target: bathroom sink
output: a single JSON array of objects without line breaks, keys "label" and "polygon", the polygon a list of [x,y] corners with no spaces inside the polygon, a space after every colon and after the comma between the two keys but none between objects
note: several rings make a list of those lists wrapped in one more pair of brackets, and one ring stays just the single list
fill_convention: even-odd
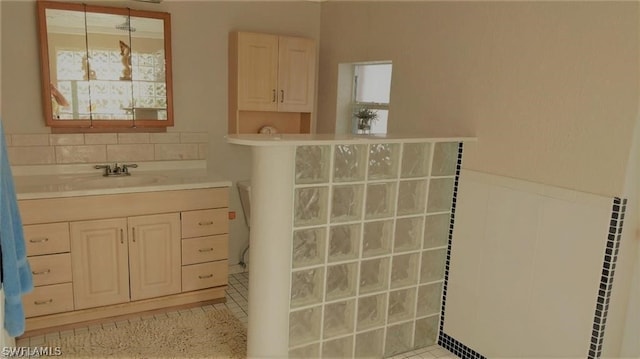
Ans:
[{"label": "bathroom sink", "polygon": [[85,177],[77,179],[74,184],[79,187],[92,189],[99,188],[126,187],[131,187],[156,184],[166,179],[166,176],[156,175],[134,175],[128,176],[93,177],[89,178]]}]

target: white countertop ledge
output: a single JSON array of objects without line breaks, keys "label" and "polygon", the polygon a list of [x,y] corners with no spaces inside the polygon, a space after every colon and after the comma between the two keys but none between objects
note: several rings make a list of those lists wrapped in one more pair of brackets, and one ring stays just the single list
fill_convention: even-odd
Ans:
[{"label": "white countertop ledge", "polygon": [[275,134],[271,135],[263,134],[241,134],[239,135],[227,135],[227,141],[232,144],[252,146],[290,146],[309,145],[332,144],[355,144],[378,143],[406,143],[429,142],[477,142],[477,137],[435,137],[404,135],[347,135],[325,134]]},{"label": "white countertop ledge", "polygon": [[209,173],[204,169],[185,169],[181,170],[149,171],[138,171],[132,170],[132,176],[115,177],[105,177],[98,173],[75,173],[32,175],[14,175],[14,183],[18,200],[68,197],[130,193],[194,189],[224,187],[228,187],[232,185],[231,181],[224,179],[217,175]]}]

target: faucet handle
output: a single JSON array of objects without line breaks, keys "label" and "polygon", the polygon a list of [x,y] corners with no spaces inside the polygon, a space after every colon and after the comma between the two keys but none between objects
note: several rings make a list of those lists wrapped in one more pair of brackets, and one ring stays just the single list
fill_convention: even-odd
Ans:
[{"label": "faucet handle", "polygon": [[108,165],[95,165],[94,168],[97,169],[104,169],[104,172],[103,176],[108,176],[112,171],[110,166]]},{"label": "faucet handle", "polygon": [[123,164],[122,167],[122,172],[125,173],[129,173],[128,170],[130,168],[136,168],[139,166],[136,164]]}]

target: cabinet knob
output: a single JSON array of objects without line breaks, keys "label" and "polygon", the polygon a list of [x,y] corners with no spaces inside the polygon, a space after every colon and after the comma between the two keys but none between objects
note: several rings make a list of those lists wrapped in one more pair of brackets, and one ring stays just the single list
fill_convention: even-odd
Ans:
[{"label": "cabinet knob", "polygon": [[197,250],[202,253],[206,252],[210,252],[214,250],[214,248],[204,248]]},{"label": "cabinet knob", "polygon": [[283,103],[284,101],[284,90],[281,90],[281,101],[279,102]]},{"label": "cabinet knob", "polygon": [[39,243],[46,242],[50,239],[46,237],[42,237],[44,238],[38,238],[30,239],[29,242],[32,243]]},{"label": "cabinet knob", "polygon": [[213,277],[213,274],[207,274],[209,275],[199,276],[198,275],[199,279],[205,279]]},{"label": "cabinet knob", "polygon": [[276,100],[276,91],[274,88],[272,91],[272,102],[274,102],[275,104]]},{"label": "cabinet knob", "polygon": [[202,221],[198,223],[198,225],[203,226],[211,225],[215,222],[211,221]]}]

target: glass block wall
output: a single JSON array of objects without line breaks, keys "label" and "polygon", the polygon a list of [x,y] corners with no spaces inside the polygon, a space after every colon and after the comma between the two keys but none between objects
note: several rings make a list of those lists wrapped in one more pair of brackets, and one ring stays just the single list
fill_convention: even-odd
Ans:
[{"label": "glass block wall", "polygon": [[291,285],[289,323],[289,353],[291,357],[384,357],[437,343],[437,339],[451,208],[459,142],[418,143],[348,144],[297,146],[296,150]]}]

